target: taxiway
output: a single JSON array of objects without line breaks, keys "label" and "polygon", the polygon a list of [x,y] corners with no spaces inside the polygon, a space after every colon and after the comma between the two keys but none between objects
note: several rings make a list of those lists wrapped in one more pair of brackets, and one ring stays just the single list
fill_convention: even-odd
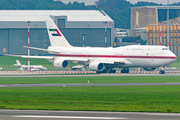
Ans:
[{"label": "taxiway", "polygon": [[89,111],[55,111],[31,110],[0,110],[0,120],[33,120],[42,120],[47,119],[45,120],[50,120],[54,119],[54,120],[58,119],[65,120],[109,120],[107,119],[112,120],[179,120],[180,118],[180,114],[178,113],[150,113],[132,112],[107,112]]}]

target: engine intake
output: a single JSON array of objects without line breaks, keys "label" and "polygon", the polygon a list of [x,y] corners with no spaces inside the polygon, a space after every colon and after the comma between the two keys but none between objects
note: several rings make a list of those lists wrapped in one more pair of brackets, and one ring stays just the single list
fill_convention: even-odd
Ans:
[{"label": "engine intake", "polygon": [[102,71],[104,67],[103,63],[101,63],[97,61],[95,62],[91,62],[89,65],[90,70],[98,71]]},{"label": "engine intake", "polygon": [[156,69],[157,68],[142,68],[147,71],[152,71]]},{"label": "engine intake", "polygon": [[68,61],[63,59],[58,59],[54,61],[54,67],[59,68],[67,68],[68,66]]}]

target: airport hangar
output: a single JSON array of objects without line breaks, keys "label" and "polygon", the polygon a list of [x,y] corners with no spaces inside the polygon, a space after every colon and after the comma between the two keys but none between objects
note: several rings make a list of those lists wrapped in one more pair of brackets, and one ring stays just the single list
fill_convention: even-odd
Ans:
[{"label": "airport hangar", "polygon": [[[48,48],[50,45],[49,37],[48,36],[46,27],[45,22],[46,19],[52,19],[72,46],[83,46],[83,37],[82,33],[85,32],[84,41],[84,46],[95,47],[105,47],[105,29],[106,27],[106,34],[107,46],[112,46],[114,39],[114,22],[104,11],[98,10],[0,10],[0,49],[1,47],[0,55],[6,54],[19,55],[27,55],[28,51],[27,48],[23,48],[23,46],[28,46],[28,21],[30,21],[29,27],[30,33],[30,46],[40,48]],[[34,50],[31,49],[30,52],[31,55],[48,55],[48,53],[44,51]],[[105,20],[107,22],[105,27]]]}]

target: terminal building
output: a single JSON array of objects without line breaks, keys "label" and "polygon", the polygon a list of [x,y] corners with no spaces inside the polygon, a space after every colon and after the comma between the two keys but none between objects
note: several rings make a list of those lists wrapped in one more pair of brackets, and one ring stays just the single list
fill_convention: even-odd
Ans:
[{"label": "terminal building", "polygon": [[[84,46],[95,47],[105,47],[105,29],[106,31],[106,43],[107,47],[112,46],[114,39],[114,22],[104,11],[98,10],[0,10],[0,49],[1,47],[0,55],[6,54],[19,55],[27,55],[28,51],[27,48],[23,48],[23,46],[28,46],[28,21],[30,21],[29,27],[30,33],[30,46],[40,48],[48,48],[50,45],[50,43],[46,28],[45,21],[47,19],[52,19],[61,31],[65,37],[72,46],[76,46],[81,47],[83,46],[83,37],[82,33],[85,32],[84,41]],[[35,50],[30,50],[30,55],[44,55],[48,54],[47,52]]]},{"label": "terminal building", "polygon": [[[167,13],[168,7],[166,6],[144,6],[140,7],[132,7],[131,10],[131,29],[141,28],[145,27],[150,24],[159,23],[163,21],[166,21],[167,19]],[[180,6],[170,6],[169,9],[169,19],[173,19],[179,17],[180,17]]]},{"label": "terminal building", "polygon": [[[165,22],[157,23],[149,25],[146,26],[147,43],[149,45],[165,45],[166,47],[168,41],[167,30],[168,32],[167,27],[167,21],[163,21]],[[180,17],[177,18],[173,19],[170,19],[169,22],[169,48],[171,51],[177,55],[179,55],[180,45]]]},{"label": "terminal building", "polygon": [[[166,6],[144,6],[140,7],[132,7],[131,10],[131,28],[133,32],[133,35],[140,36],[142,37],[140,38],[146,38],[148,46],[149,45],[167,45],[167,15],[168,7]],[[180,43],[180,6],[169,6],[169,47],[171,51],[177,55],[179,55]]]}]

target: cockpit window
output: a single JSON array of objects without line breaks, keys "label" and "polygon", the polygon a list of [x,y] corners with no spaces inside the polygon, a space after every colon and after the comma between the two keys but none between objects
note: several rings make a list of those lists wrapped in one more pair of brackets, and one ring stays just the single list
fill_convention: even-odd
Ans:
[{"label": "cockpit window", "polygon": [[168,48],[162,48],[162,50],[168,50]]}]

